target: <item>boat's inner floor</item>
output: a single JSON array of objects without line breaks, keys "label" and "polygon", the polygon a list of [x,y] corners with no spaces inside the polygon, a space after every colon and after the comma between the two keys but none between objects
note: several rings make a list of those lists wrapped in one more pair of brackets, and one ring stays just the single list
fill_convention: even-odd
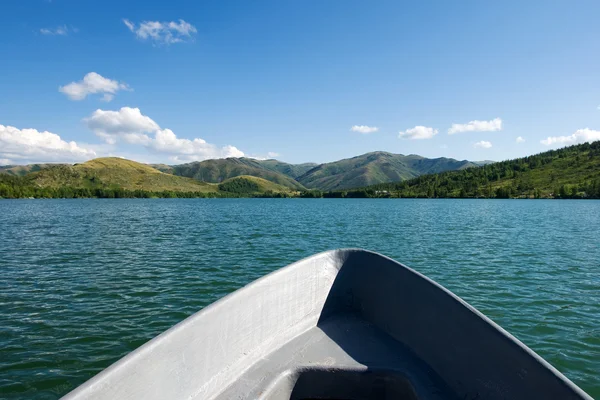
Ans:
[{"label": "boat's inner floor", "polygon": [[334,316],[322,322],[266,356],[247,370],[237,381],[222,392],[217,398],[221,399],[332,399],[453,399],[458,398],[431,369],[403,345],[373,325],[351,314]]}]

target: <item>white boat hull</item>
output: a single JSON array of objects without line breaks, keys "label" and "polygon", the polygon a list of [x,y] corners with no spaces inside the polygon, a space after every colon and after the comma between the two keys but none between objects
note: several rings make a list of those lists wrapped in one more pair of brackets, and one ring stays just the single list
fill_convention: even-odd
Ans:
[{"label": "white boat hull", "polygon": [[99,399],[302,399],[311,398],[354,399],[592,399],[584,392],[523,344],[452,293],[420,274],[384,256],[363,250],[348,249],[325,252],[305,259],[267,275],[198,312],[128,355],[66,396],[68,400]]}]

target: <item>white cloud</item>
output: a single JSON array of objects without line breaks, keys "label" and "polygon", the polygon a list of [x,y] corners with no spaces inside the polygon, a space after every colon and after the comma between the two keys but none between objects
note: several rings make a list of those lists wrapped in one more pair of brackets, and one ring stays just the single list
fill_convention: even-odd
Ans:
[{"label": "white cloud", "polygon": [[10,126],[0,125],[0,158],[2,158],[2,162],[7,164],[14,163],[56,162],[81,161],[96,157],[96,152],[92,149],[80,146],[74,141],[68,142],[63,140],[59,135],[46,131],[41,132],[34,129],[20,129]]},{"label": "white cloud", "polygon": [[399,132],[399,138],[414,139],[430,139],[434,136],[438,134],[438,130],[431,127],[419,126],[415,126],[414,128],[408,129],[404,131]]},{"label": "white cloud", "polygon": [[269,152],[267,153],[268,157],[273,158],[280,156],[280,154],[276,152]]},{"label": "white cloud", "polygon": [[219,148],[214,145],[206,143],[203,139],[197,138],[192,140],[177,138],[175,134],[168,128],[163,130],[158,130],[155,134],[155,139],[151,141],[149,147],[154,150],[160,153],[164,153],[170,155],[173,161],[193,161],[217,158],[238,157],[243,157],[245,154],[234,146],[226,146]]},{"label": "white cloud", "polygon": [[84,120],[93,132],[110,144],[114,144],[121,140],[127,143],[147,145],[151,142],[151,138],[146,134],[158,131],[160,129],[159,125],[147,116],[142,115],[139,108],[122,107],[119,111],[106,111],[99,109],[93,112],[92,115]]},{"label": "white cloud", "polygon": [[523,137],[520,136],[516,138],[516,143],[522,143],[526,141]]},{"label": "white cloud", "polygon": [[173,21],[168,22],[150,21],[146,21],[136,24],[127,19],[123,19],[123,22],[131,32],[135,34],[138,39],[143,40],[149,40],[156,44],[163,44],[167,45],[175,43],[184,42],[193,40],[193,35],[197,33],[197,29],[189,23],[181,19],[177,22]]},{"label": "white cloud", "polygon": [[565,145],[596,141],[600,139],[600,131],[584,128],[586,129],[580,129],[576,131],[571,135],[567,136],[559,136],[549,137],[539,142],[545,145],[549,146],[557,144],[558,145]]},{"label": "white cloud", "polygon": [[378,131],[380,129],[377,127],[372,127],[364,125],[355,125],[351,127],[351,131],[360,133],[364,134],[368,134],[373,133]]},{"label": "white cloud", "polygon": [[133,32],[135,31],[135,24],[130,21],[127,19],[123,19],[124,24],[125,24],[130,31]]},{"label": "white cloud", "polygon": [[66,26],[68,25],[64,25],[54,28],[44,28],[40,29],[40,33],[44,35],[59,36],[65,36],[72,32],[76,33],[79,30],[76,28],[70,28]]},{"label": "white cloud", "polygon": [[102,100],[107,102],[111,101],[116,93],[121,90],[131,90],[127,84],[106,78],[95,72],[87,73],[82,80],[78,82],[72,82],[64,86],[59,87],[59,91],[67,95],[72,100],[83,100],[89,95],[99,93],[103,94]]},{"label": "white cloud", "polygon": [[488,149],[492,147],[492,143],[488,141],[481,141],[474,144],[474,146],[475,148],[479,148]]},{"label": "white cloud", "polygon": [[143,115],[138,108],[123,107],[118,111],[106,111],[98,109],[89,117],[84,120],[90,129],[109,144],[115,144],[121,141],[131,144],[143,146],[149,150],[161,154],[167,154],[172,161],[192,161],[217,158],[236,157],[243,157],[244,153],[233,146],[225,146],[220,148],[200,138],[188,139],[178,138],[171,129],[162,129],[157,123],[147,116]]},{"label": "white cloud", "polygon": [[502,130],[502,122],[501,118],[496,118],[489,121],[484,121],[474,120],[469,122],[465,124],[452,124],[451,128],[448,130],[448,134],[453,134],[463,132],[485,132],[498,131]]}]

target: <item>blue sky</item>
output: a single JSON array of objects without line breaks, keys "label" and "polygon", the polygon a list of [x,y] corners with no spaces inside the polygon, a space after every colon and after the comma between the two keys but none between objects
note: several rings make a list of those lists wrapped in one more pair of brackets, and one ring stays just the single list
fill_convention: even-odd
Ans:
[{"label": "blue sky", "polygon": [[0,53],[0,163],[74,162],[100,156],[122,156],[144,162],[178,163],[227,156],[273,157],[290,162],[325,162],[378,150],[407,154],[475,160],[514,158],[600,137],[600,1],[459,1],[258,1],[141,1],[9,0],[1,2]]}]

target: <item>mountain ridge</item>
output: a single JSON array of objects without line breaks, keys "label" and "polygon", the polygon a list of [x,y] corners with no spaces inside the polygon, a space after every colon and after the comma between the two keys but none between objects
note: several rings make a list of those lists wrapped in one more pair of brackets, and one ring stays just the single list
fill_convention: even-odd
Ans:
[{"label": "mountain ridge", "polygon": [[[473,167],[478,165],[465,159],[461,161],[446,157],[428,158],[414,154],[406,155],[380,151],[375,151],[353,157],[322,164],[312,163],[291,164],[274,159],[260,160],[246,157],[204,160],[175,165],[159,164],[144,164],[164,174],[194,179],[195,181],[216,184],[238,176],[252,176],[264,179],[292,190],[335,190],[348,189],[382,183],[402,181],[426,174]],[[40,163],[20,166],[0,166],[0,174],[7,174],[17,176],[25,176],[31,173],[59,167],[67,169],[86,164],[44,164]],[[126,160],[114,157],[113,160]]]},{"label": "mountain ridge", "polygon": [[[218,183],[209,183],[162,172],[152,166],[118,158],[102,158],[75,165],[51,165],[22,176],[0,173],[0,198],[38,197],[42,198],[101,197],[401,197],[448,198],[600,198],[600,141],[552,150],[521,158],[472,167],[471,162],[440,158],[428,159],[415,155],[404,156],[383,152],[377,152],[345,160],[341,163],[322,164],[307,171],[304,175],[311,177],[325,170],[332,174],[318,179],[329,179],[332,186],[339,185],[339,175],[348,178],[349,174],[358,181],[364,181],[365,174],[385,173],[390,166],[406,168],[416,164],[423,170],[434,171],[450,167],[459,169],[422,175],[399,182],[380,183],[364,187],[324,191],[316,190],[295,190],[259,177],[244,175],[227,178]],[[389,174],[383,178],[390,179]]]}]

